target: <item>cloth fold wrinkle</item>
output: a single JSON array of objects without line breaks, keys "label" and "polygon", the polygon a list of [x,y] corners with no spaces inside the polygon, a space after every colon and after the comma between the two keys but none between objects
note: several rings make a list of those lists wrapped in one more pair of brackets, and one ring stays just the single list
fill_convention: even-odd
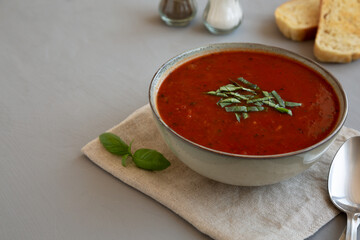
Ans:
[{"label": "cloth fold wrinkle", "polygon": [[245,187],[223,184],[204,177],[191,170],[173,155],[162,139],[153,119],[150,107],[148,104],[137,110],[123,121],[107,131],[118,135],[126,142],[134,141],[132,145],[133,150],[140,148],[148,148],[155,149],[160,152],[171,162],[171,166],[163,171],[155,172],[147,171],[137,168],[132,163],[123,168],[120,158],[107,152],[96,138],[83,147],[82,151],[87,157],[101,168],[127,184],[137,189],[165,206],[183,218],[200,231],[215,239],[224,240],[240,239],[295,240],[308,238],[337,215],[339,211],[330,201],[327,191],[327,176],[331,162],[336,152],[345,140],[360,133],[354,129],[343,127],[331,147],[311,168],[292,178],[276,184],[257,187]]}]

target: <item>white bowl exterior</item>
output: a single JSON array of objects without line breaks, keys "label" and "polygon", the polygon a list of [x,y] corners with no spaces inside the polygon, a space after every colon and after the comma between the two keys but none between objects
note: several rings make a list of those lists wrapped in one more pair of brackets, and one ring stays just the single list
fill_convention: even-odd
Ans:
[{"label": "white bowl exterior", "polygon": [[180,136],[168,127],[160,118],[156,106],[156,98],[157,92],[162,82],[171,71],[171,70],[195,57],[213,52],[225,50],[234,50],[249,49],[270,51],[284,53],[292,55],[289,51],[257,44],[231,43],[226,44],[217,44],[206,47],[195,49],[180,55],[172,59],[161,67],[154,77],[150,87],[150,91],[149,95],[155,121],[164,140],[170,148],[173,153],[185,164],[193,170],[202,175],[214,180],[232,185],[247,186],[258,186],[276,183],[294,176],[304,171],[314,164],[329,147],[336,137],[338,132],[343,124],[347,115],[347,98],[340,84],[328,73],[319,66],[310,61],[295,54],[291,58],[309,65],[329,80],[340,99],[341,111],[338,125],[333,134],[316,146],[305,151],[300,151],[294,154],[281,154],[274,157],[265,156],[264,158],[251,156],[226,154],[212,150],[207,149],[189,141]]},{"label": "white bowl exterior", "polygon": [[329,147],[335,138],[335,136],[329,141],[316,148],[304,153],[296,155],[277,158],[254,159],[250,158],[244,158],[219,154],[214,153],[198,147],[187,142],[179,138],[170,131],[155,117],[157,126],[164,140],[176,157],[182,161],[186,165],[196,172],[211,179],[227,184],[243,186],[259,186],[271,184],[279,182],[297,175],[307,169],[316,162],[319,158]]}]

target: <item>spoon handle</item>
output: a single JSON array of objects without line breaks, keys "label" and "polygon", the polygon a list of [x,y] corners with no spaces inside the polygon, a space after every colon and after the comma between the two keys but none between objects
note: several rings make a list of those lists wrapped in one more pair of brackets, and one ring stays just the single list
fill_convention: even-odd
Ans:
[{"label": "spoon handle", "polygon": [[[345,240],[346,232],[346,227],[345,227],[339,239],[340,240]],[[360,217],[358,216],[356,221],[356,225],[355,228],[357,229],[360,223]]]},{"label": "spoon handle", "polygon": [[346,236],[346,240],[356,240],[357,238],[357,229],[358,223],[357,225],[358,219],[358,217],[353,213],[347,213],[347,221]]}]

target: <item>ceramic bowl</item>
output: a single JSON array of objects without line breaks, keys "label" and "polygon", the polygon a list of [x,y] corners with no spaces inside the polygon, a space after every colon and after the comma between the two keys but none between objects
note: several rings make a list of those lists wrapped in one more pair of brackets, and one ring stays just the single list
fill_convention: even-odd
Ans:
[{"label": "ceramic bowl", "polygon": [[[183,53],[167,61],[155,74],[151,82],[149,90],[149,100],[155,121],[165,142],[176,156],[186,165],[198,173],[213,180],[232,185],[249,186],[258,186],[272,184],[279,182],[292,177],[302,172],[307,169],[316,162],[329,147],[334,140],[343,125],[347,115],[348,107],[346,94],[338,80],[316,62],[286,50],[280,48],[258,44],[248,43],[223,43],[219,44],[214,44],[190,50]],[[323,76],[334,89],[338,97],[340,104],[340,116],[333,131],[323,140],[307,148],[295,152],[273,155],[250,156],[244,155],[226,153],[207,148],[190,141],[173,131],[161,118],[157,108],[156,99],[157,93],[161,84],[170,72],[187,61],[206,54],[231,50],[249,50],[274,53],[282,55],[306,65]]]}]

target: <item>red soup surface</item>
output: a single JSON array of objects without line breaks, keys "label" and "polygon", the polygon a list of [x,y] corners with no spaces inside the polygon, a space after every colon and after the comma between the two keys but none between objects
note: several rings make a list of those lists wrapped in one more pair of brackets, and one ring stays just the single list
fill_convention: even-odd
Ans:
[{"label": "red soup surface", "polygon": [[[224,152],[249,155],[265,155],[286,153],[299,150],[310,146],[324,139],[334,128],[339,117],[339,101],[332,87],[319,74],[302,64],[281,56],[266,53],[247,51],[230,51],[211,54],[197,58],[183,64],[170,73],[161,85],[157,97],[157,107],[161,117],[167,125],[179,134],[189,140],[206,147]],[[267,92],[276,91],[284,101],[299,102],[301,106],[291,107],[292,115],[281,112],[263,103],[264,110],[257,112],[249,112],[248,117],[238,120],[233,112],[228,112],[222,107],[217,104],[222,97],[205,94],[236,81],[240,76]],[[247,101],[242,101],[229,106],[244,105]],[[260,95],[262,91],[257,90],[256,94]],[[246,95],[245,91],[239,92]]]}]

